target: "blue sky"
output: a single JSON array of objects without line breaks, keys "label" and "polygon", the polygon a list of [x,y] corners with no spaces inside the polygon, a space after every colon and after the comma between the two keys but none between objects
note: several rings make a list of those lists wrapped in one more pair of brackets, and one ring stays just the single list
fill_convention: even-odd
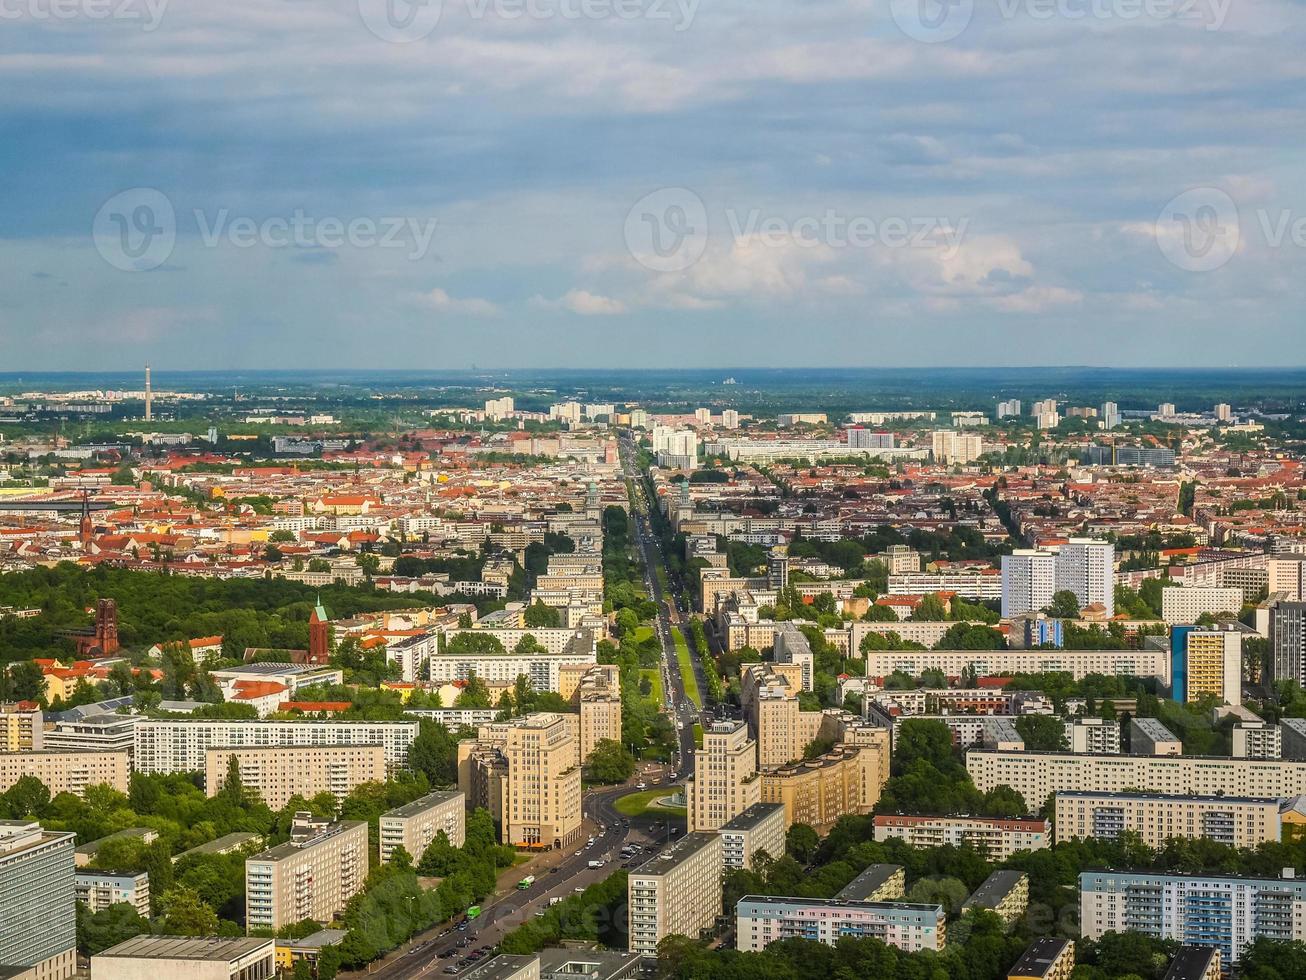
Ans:
[{"label": "blue sky", "polygon": [[0,0],[0,367],[18,369],[316,367],[510,367],[1056,364],[1288,365],[1306,363],[1302,310],[1306,265],[1304,5],[1284,0],[696,0],[435,0],[423,7],[381,0]]}]

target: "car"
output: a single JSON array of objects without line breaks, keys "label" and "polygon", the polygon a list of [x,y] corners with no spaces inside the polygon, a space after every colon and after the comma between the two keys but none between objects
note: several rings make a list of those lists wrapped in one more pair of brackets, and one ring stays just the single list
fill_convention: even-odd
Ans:
[{"label": "car", "polygon": [[579,850],[574,853],[574,856],[581,856],[583,852],[583,850]]},{"label": "car", "polygon": [[576,886],[573,890],[576,894],[583,893],[585,890],[584,886]]},{"label": "car", "polygon": [[449,965],[444,968],[442,972],[447,975],[456,975],[459,971],[458,967],[454,965]]},{"label": "car", "polygon": [[549,869],[549,874],[558,874],[561,869],[556,866]]},{"label": "car", "polygon": [[647,784],[644,782],[639,782],[636,787],[637,790],[644,790],[647,788]]}]

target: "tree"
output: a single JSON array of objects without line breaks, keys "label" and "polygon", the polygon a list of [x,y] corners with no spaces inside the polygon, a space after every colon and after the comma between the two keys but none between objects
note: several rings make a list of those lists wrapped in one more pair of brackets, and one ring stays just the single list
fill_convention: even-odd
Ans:
[{"label": "tree", "polygon": [[1028,714],[1016,718],[1015,726],[1025,743],[1026,751],[1065,751],[1068,747],[1063,722],[1052,715]]},{"label": "tree", "polygon": [[1080,611],[1078,600],[1074,592],[1067,590],[1059,590],[1054,593],[1051,601],[1044,611],[1051,617],[1062,619],[1078,619]]},{"label": "tree", "polygon": [[790,827],[786,834],[786,851],[798,861],[804,864],[810,863],[815,856],[820,844],[820,839],[815,830],[811,827],[805,824],[796,823]]},{"label": "tree", "polygon": [[46,691],[45,681],[40,667],[34,661],[21,661],[11,666],[8,673],[10,689],[9,696],[13,701],[43,701]]},{"label": "tree", "polygon": [[545,605],[542,601],[537,600],[526,608],[524,615],[525,625],[529,628],[556,628],[561,626],[561,615],[558,609]]},{"label": "tree", "polygon": [[454,707],[461,708],[491,708],[489,688],[484,681],[472,673],[468,678],[464,688],[455,699]]},{"label": "tree", "polygon": [[218,795],[224,800],[233,806],[238,807],[243,806],[246,800],[245,790],[241,776],[239,762],[236,754],[231,754],[228,759],[226,776]]},{"label": "tree", "polygon": [[924,596],[911,617],[913,621],[943,622],[949,618],[943,603],[937,594],[930,593]]},{"label": "tree", "polygon": [[418,872],[424,876],[441,877],[448,876],[458,869],[461,859],[459,851],[452,846],[443,830],[439,830],[422,855],[417,867]]},{"label": "tree", "polygon": [[84,903],[77,902],[77,949],[83,956],[92,956],[133,937],[150,932],[149,922],[138,913],[132,905],[125,903],[117,903],[92,914]]},{"label": "tree", "polygon": [[409,749],[408,761],[410,768],[417,772],[424,773],[432,786],[445,786],[453,784],[457,779],[456,756],[457,751],[456,742],[447,727],[427,718],[419,720],[419,732]]},{"label": "tree", "polygon": [[163,934],[183,936],[216,936],[218,929],[218,917],[215,911],[203,902],[193,889],[177,887],[165,892],[161,899]]},{"label": "tree", "polygon": [[41,780],[31,775],[23,775],[6,792],[0,795],[0,812],[13,819],[22,819],[32,817],[39,817],[45,812],[51,801],[50,791]]},{"label": "tree", "polygon": [[585,766],[587,778],[593,782],[603,784],[614,784],[623,783],[631,777],[635,768],[635,759],[631,754],[620,742],[610,739],[600,739],[586,759]]}]

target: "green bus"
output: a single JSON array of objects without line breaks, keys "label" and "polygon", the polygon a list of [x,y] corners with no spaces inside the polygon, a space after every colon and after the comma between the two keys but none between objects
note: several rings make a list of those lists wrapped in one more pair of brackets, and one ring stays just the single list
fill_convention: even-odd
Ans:
[{"label": "green bus", "polygon": [[476,919],[481,915],[481,907],[474,905],[469,907],[466,913],[466,919],[469,921]]}]

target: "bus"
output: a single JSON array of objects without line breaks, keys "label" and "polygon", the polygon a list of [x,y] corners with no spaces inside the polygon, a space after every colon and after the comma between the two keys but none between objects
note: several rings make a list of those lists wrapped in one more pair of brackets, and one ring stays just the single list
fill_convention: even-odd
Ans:
[{"label": "bus", "polygon": [[480,916],[482,911],[480,907],[474,904],[473,906],[469,907],[466,913],[466,919],[469,921],[474,920]]},{"label": "bus", "polygon": [[536,879],[534,875],[528,875],[519,881],[516,886],[518,890],[527,890],[533,885]]}]

